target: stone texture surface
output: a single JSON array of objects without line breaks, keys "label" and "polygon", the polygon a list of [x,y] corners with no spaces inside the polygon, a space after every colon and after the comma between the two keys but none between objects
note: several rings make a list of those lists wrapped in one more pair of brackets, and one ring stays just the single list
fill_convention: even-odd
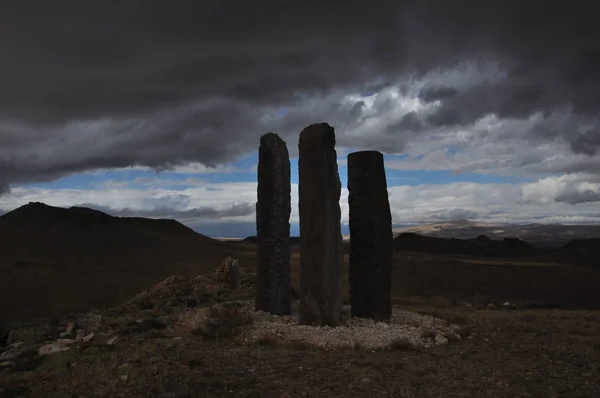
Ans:
[{"label": "stone texture surface", "polygon": [[291,210],[290,181],[290,166],[288,149],[284,141],[277,135],[273,133],[267,133],[260,138],[258,170],[258,201],[256,206],[258,247],[257,252],[257,287],[255,299],[255,309],[278,315],[289,314],[291,310],[290,257],[289,239],[290,231],[289,221]]},{"label": "stone texture surface", "polygon": [[393,239],[392,224],[385,173],[383,155],[376,151],[361,151],[348,154],[349,225],[350,233],[349,277],[351,311],[353,316],[372,318],[378,321],[390,320],[391,312],[391,276],[393,256]]},{"label": "stone texture surface", "polygon": [[321,325],[336,326],[340,325],[341,307],[341,267],[343,259],[340,220],[341,213],[339,203],[341,187],[338,171],[334,129],[326,123],[319,123],[308,126],[301,132],[299,140],[299,204],[301,260],[301,277],[299,323],[305,325]]},{"label": "stone texture surface", "polygon": [[216,270],[215,276],[218,281],[227,283],[231,289],[235,290],[239,288],[241,283],[241,273],[239,263],[239,259],[230,257],[229,256],[224,259]]}]

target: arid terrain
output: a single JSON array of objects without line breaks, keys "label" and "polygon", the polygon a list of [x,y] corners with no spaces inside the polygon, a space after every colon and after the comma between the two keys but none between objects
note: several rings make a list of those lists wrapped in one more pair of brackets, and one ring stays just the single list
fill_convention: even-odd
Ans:
[{"label": "arid terrain", "polygon": [[600,238],[600,225],[575,225],[541,224],[537,223],[521,225],[494,223],[475,222],[467,220],[450,221],[424,225],[394,229],[395,234],[406,233],[414,233],[427,236],[443,238],[471,239],[481,235],[494,239],[501,239],[505,237],[519,238],[540,247],[550,247],[566,245],[571,240],[579,239]]},{"label": "arid terrain", "polygon": [[[386,348],[373,349],[360,344],[328,350],[290,339],[278,332],[247,340],[258,320],[240,310],[225,313],[206,309],[226,307],[230,302],[251,306],[254,292],[253,274],[256,245],[252,240],[220,242],[200,235],[173,221],[113,217],[86,209],[59,209],[32,203],[0,218],[0,238],[3,244],[0,254],[0,397],[211,397],[216,396],[283,397],[379,396],[384,397],[592,397],[600,395],[600,311],[600,272],[595,241],[581,241],[541,248],[520,240],[433,240],[417,235],[400,235],[396,240],[393,276],[393,301],[395,308],[431,316],[457,328],[453,337],[440,342],[426,330],[419,336],[432,344],[420,347],[396,340]],[[245,275],[241,289],[233,290],[216,278],[215,270],[226,256],[238,258]],[[292,286],[299,287],[299,247],[295,242],[292,255]],[[49,345],[60,351],[40,356],[40,348]],[[347,270],[343,290],[347,293]],[[75,331],[67,333],[71,322]]]}]

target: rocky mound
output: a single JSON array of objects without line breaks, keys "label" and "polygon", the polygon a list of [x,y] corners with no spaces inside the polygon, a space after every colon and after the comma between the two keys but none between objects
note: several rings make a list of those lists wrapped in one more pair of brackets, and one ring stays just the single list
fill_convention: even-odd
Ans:
[{"label": "rocky mound", "polygon": [[[128,347],[156,337],[175,340],[190,340],[201,338],[216,341],[232,340],[242,344],[300,344],[307,347],[326,349],[380,349],[394,347],[430,347],[444,344],[467,337],[458,325],[452,325],[441,319],[395,308],[390,323],[377,323],[369,319],[357,319],[349,316],[349,307],[344,308],[343,326],[335,328],[299,325],[297,311],[299,302],[295,300],[293,314],[289,316],[275,316],[254,310],[255,275],[249,270],[234,270],[236,262],[227,257],[214,273],[192,277],[172,276],[152,286],[118,307],[99,312],[65,315],[50,323],[32,324],[10,328],[0,342],[0,372],[31,371],[58,353],[67,353],[68,361],[75,363],[94,353]],[[239,283],[232,284],[231,274],[239,271]]]}]

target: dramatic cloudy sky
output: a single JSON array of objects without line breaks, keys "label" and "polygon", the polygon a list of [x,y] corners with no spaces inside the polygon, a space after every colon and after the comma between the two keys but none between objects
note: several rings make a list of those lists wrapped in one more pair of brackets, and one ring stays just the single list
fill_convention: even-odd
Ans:
[{"label": "dramatic cloudy sky", "polygon": [[[33,200],[61,206],[86,205],[116,214],[175,218],[208,235],[242,236],[254,233],[257,149],[260,135],[273,131],[285,138],[292,156],[296,156],[299,131],[309,124],[325,121],[335,127],[342,184],[346,184],[346,153],[362,148],[385,152],[392,217],[396,225],[464,218],[497,222],[600,223],[600,25],[591,1],[384,0],[331,2],[311,0],[77,1],[19,0],[0,4],[0,211],[7,211]],[[297,176],[293,174],[292,198],[297,203]],[[341,202],[347,222],[347,191],[343,191]],[[293,232],[297,232],[297,210],[292,211]],[[292,170],[296,175],[297,159],[292,158]]]}]

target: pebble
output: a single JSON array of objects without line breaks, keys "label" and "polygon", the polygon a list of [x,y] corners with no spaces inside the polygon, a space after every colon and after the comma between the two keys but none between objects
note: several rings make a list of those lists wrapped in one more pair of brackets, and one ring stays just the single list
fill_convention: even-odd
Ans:
[{"label": "pebble", "polygon": [[119,341],[119,337],[118,336],[114,336],[112,337],[107,341],[107,345],[114,345]]},{"label": "pebble", "polygon": [[91,340],[94,336],[94,332],[90,332],[89,334],[85,335],[82,339],[82,341],[87,342]]},{"label": "pebble", "polygon": [[242,340],[252,344],[258,337],[268,333],[275,333],[278,338],[292,342],[304,343],[330,350],[343,347],[352,347],[359,346],[372,352],[378,349],[385,349],[391,346],[394,341],[403,340],[416,347],[431,347],[436,344],[433,339],[422,338],[419,332],[421,325],[442,335],[454,333],[453,327],[443,320],[429,316],[399,309],[394,309],[389,323],[362,318],[344,318],[344,325],[336,328],[326,327],[317,327],[298,324],[298,317],[295,313],[285,317],[274,317],[260,311],[254,312],[252,306],[242,309],[254,317],[254,324],[243,332]]}]

